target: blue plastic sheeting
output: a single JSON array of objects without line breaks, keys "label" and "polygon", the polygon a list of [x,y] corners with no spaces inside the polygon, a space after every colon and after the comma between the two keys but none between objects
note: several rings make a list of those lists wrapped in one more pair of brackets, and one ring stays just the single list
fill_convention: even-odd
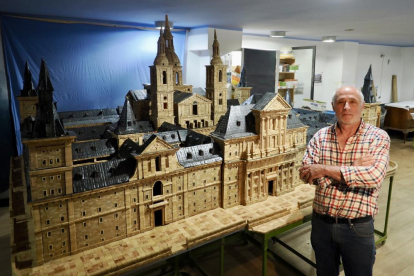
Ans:
[{"label": "blue plastic sheeting", "polygon": [[[47,63],[55,91],[54,96],[57,103],[58,111],[83,110],[90,109],[113,108],[123,105],[127,92],[132,89],[143,89],[142,83],[150,83],[149,66],[153,64],[156,55],[159,31],[151,31],[128,28],[111,27],[86,24],[69,24],[53,23],[34,20],[8,17],[2,17],[2,29],[5,48],[7,69],[12,93],[15,97],[20,95],[23,84],[24,65],[27,60],[33,76],[33,82],[36,88],[42,57]],[[185,31],[173,33],[174,37],[174,44],[178,57],[183,60],[185,40]],[[12,106],[16,106],[16,110],[11,109],[16,123],[17,121],[17,100],[12,98]],[[19,136],[18,124],[15,124],[16,136]],[[22,150],[18,149],[20,155]]]}]

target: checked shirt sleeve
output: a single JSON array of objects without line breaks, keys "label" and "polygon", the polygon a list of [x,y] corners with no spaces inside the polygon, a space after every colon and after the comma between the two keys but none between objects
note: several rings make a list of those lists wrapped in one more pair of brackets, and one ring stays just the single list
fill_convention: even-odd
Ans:
[{"label": "checked shirt sleeve", "polygon": [[352,188],[379,188],[382,182],[385,177],[387,171],[389,159],[389,155],[390,139],[386,133],[382,131],[384,133],[379,133],[375,136],[374,140],[370,146],[370,154],[377,158],[373,166],[341,166],[340,170],[345,181],[348,186]]},{"label": "checked shirt sleeve", "polygon": [[[318,133],[313,136],[311,140],[310,140],[303,158],[302,165],[302,166],[316,164],[320,164],[321,155],[320,148],[320,144],[319,142],[321,138],[326,134],[320,130]],[[322,177],[318,179],[317,180],[317,184],[322,187],[324,187],[331,184],[333,180],[334,179],[332,179],[328,177]]]}]

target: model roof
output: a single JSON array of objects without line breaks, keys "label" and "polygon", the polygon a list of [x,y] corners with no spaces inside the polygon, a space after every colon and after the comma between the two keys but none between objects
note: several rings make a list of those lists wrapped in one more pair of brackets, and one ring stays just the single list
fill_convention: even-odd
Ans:
[{"label": "model roof", "polygon": [[[104,138],[104,134],[107,129],[111,127],[111,125],[110,125],[104,124],[106,125],[99,125],[83,127],[75,128],[71,128],[71,132],[72,131],[77,135],[76,140],[77,141],[94,140],[98,139],[102,139]],[[113,127],[115,125],[113,124],[112,124]],[[115,127],[111,128],[114,129]]]},{"label": "model roof", "polygon": [[180,91],[175,91],[174,94],[174,103],[179,103],[192,96],[193,96],[193,93],[182,92]]},{"label": "model roof", "polygon": [[28,62],[26,62],[24,75],[24,79],[23,88],[21,91],[21,96],[24,97],[28,97],[37,96],[37,92],[34,89],[33,83],[32,80],[32,75],[29,67]]},{"label": "model roof", "polygon": [[287,129],[291,129],[296,128],[305,127],[305,126],[299,118],[299,114],[298,114],[292,109],[291,111],[290,109],[287,119]]},{"label": "model roof", "polygon": [[252,109],[258,110],[262,110],[267,106],[270,101],[276,97],[277,97],[277,93],[267,92],[263,97],[262,96],[253,107]]},{"label": "model roof", "polygon": [[242,105],[256,104],[263,96],[262,94],[254,94],[252,95],[241,104]]},{"label": "model roof", "polygon": [[181,143],[180,138],[180,137],[177,131],[165,131],[163,132],[147,134],[144,134],[143,141],[144,139],[144,142],[154,135],[159,137],[165,141],[170,144],[174,144]]},{"label": "model roof", "polygon": [[137,121],[131,105],[129,101],[128,96],[125,100],[124,106],[120,117],[119,120],[117,127],[114,132],[121,135],[125,134],[140,133],[153,132],[154,130],[150,122],[151,121]]},{"label": "model roof", "polygon": [[142,89],[140,90],[130,90],[128,93],[134,98],[132,99],[136,101],[143,100],[150,100],[149,95],[149,94],[146,89]]},{"label": "model roof", "polygon": [[251,110],[255,105],[242,105],[238,106],[230,106],[227,111],[225,115],[221,117],[215,130],[212,135],[225,139],[254,135],[255,126],[255,122],[254,117]]},{"label": "model roof", "polygon": [[214,149],[214,143],[206,144],[188,147],[184,147],[179,149],[176,154],[179,163],[186,168],[205,164],[217,162],[221,162],[222,158],[216,152],[218,151]]},{"label": "model roof", "polygon": [[128,159],[117,159],[106,162],[102,162],[89,165],[79,166],[73,168],[73,193],[76,193],[88,191],[106,187],[127,182],[129,181],[129,179],[134,173],[136,163],[135,159],[130,158]]},{"label": "model roof", "polygon": [[116,109],[114,108],[109,108],[107,109],[100,109],[86,110],[72,111],[58,112],[60,118],[70,120],[81,120],[87,118],[99,117],[114,116],[116,115],[119,116]]},{"label": "model roof", "polygon": [[109,139],[93,140],[93,141],[73,143],[72,146],[72,157],[73,161],[85,159],[109,156],[116,152],[117,143],[116,139],[112,138],[113,139]]}]

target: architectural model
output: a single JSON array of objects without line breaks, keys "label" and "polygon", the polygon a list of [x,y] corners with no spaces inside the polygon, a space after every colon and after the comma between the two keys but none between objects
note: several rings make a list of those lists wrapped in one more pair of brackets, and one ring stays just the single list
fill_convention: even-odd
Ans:
[{"label": "architectural model", "polygon": [[[58,113],[53,98],[53,89],[46,63],[42,61],[37,90],[33,89],[30,70],[26,67],[23,90],[19,98],[24,150],[24,155],[12,159],[10,197],[10,211],[12,226],[12,262],[14,273],[30,274],[57,273],[72,269],[81,269],[86,257],[79,257],[78,253],[88,250],[94,256],[89,273],[97,272],[124,271],[134,266],[165,256],[222,233],[245,227],[247,221],[257,224],[288,214],[293,210],[308,206],[313,197],[312,187],[294,189],[302,183],[298,174],[306,144],[307,127],[279,94],[268,93],[252,102],[227,108],[226,69],[219,56],[219,44],[215,33],[211,63],[206,68],[206,97],[192,93],[192,86],[182,85],[182,74],[180,62],[174,51],[173,37],[167,19],[166,27],[159,37],[157,55],[151,68],[151,83],[146,90],[130,90],[126,96],[124,106],[117,109],[95,110]],[[121,245],[124,251],[131,255],[131,259],[114,259]],[[247,209],[249,205],[266,201],[269,197],[274,198],[262,206],[263,210]],[[153,240],[162,231],[172,239],[164,243]],[[192,130],[213,127],[213,131],[209,136]],[[178,229],[184,229],[191,234],[185,238]],[[129,243],[121,243],[122,239],[136,237]],[[189,231],[198,224],[199,233]],[[159,227],[164,230],[150,232]],[[292,196],[282,197],[292,191]],[[149,240],[152,247],[145,247]],[[63,260],[58,264],[52,260]]]}]

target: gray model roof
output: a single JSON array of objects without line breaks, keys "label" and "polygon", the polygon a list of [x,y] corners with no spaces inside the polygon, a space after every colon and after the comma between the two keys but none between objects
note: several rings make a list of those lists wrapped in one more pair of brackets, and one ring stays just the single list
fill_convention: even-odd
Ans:
[{"label": "gray model roof", "polygon": [[256,104],[263,96],[262,94],[254,94],[252,95],[241,104],[242,105]]},{"label": "gray model roof", "polygon": [[331,124],[335,124],[336,122],[336,117],[334,113],[326,112],[322,112],[313,110],[297,108],[294,108],[295,112],[299,115],[299,119],[303,120],[304,119],[312,121],[326,123]]},{"label": "gray model roof", "polygon": [[166,132],[161,132],[148,134],[144,134],[144,135],[143,139],[145,143],[150,137],[154,135],[159,137],[165,141],[170,144],[174,144],[181,143],[179,133],[178,135],[178,131],[164,131]]},{"label": "gray model roof", "polygon": [[307,144],[313,136],[319,129],[329,126],[328,124],[322,122],[312,121],[314,120],[301,119],[302,123],[303,123],[309,127],[307,130]]},{"label": "gray model roof", "polygon": [[263,97],[262,96],[258,102],[257,100],[257,102],[252,109],[259,110],[263,110],[268,104],[271,100],[277,96],[277,93],[267,92]]},{"label": "gray model roof", "polygon": [[[111,127],[112,126],[110,125],[104,124],[106,125],[99,125],[83,127],[75,128],[71,128],[70,130],[74,132],[77,136],[75,141],[81,141],[90,140],[103,139],[104,137],[105,130]],[[115,124],[112,125],[113,127]]]},{"label": "gray model roof", "polygon": [[136,121],[135,115],[132,109],[132,107],[130,103],[128,98],[126,98],[124,104],[120,118],[117,127],[114,132],[118,134],[123,134],[142,133],[153,132],[154,130],[150,121]]},{"label": "gray model roof", "polygon": [[255,122],[254,117],[251,110],[254,105],[242,105],[238,106],[230,106],[227,111],[225,115],[221,117],[215,130],[212,135],[225,139],[241,137],[255,135]]},{"label": "gray model roof", "polygon": [[64,119],[62,120],[64,127],[69,127],[78,126],[80,127],[85,125],[102,124],[111,124],[115,123],[119,121],[119,115],[106,115],[108,116],[104,116],[98,117],[99,116],[93,117],[89,117],[73,119]]},{"label": "gray model roof", "polygon": [[137,101],[142,100],[150,100],[148,96],[148,93],[146,89],[142,89],[140,90],[130,90],[129,92],[133,98],[133,100]]},{"label": "gray model roof", "polygon": [[106,162],[97,163],[89,165],[74,167],[73,170],[73,193],[78,193],[111,186],[114,185],[123,183],[128,182],[130,177],[134,174],[136,163],[135,159],[130,158],[128,159],[117,159]]},{"label": "gray model roof", "polygon": [[292,108],[289,112],[287,120],[287,129],[292,129],[296,128],[305,127],[305,126],[301,121],[299,118],[299,114],[297,114]]},{"label": "gray model roof", "polygon": [[73,120],[79,119],[81,120],[86,118],[101,117],[109,116],[118,115],[118,114],[115,108],[110,108],[106,109],[96,109],[88,110],[72,111],[58,112],[60,118],[64,119]]},{"label": "gray model roof", "polygon": [[179,103],[183,101],[192,96],[193,96],[193,93],[182,92],[180,91],[175,91],[174,94],[174,103]]},{"label": "gray model roof", "polygon": [[218,151],[214,147],[214,143],[206,144],[188,147],[181,148],[177,151],[176,155],[179,163],[186,168],[215,162],[221,162],[222,158],[216,152]]},{"label": "gray model roof", "polygon": [[108,156],[114,154],[116,150],[117,144],[116,139],[104,139],[100,140],[93,140],[93,141],[73,143],[72,146],[72,157],[74,161],[84,159],[94,158]]}]

